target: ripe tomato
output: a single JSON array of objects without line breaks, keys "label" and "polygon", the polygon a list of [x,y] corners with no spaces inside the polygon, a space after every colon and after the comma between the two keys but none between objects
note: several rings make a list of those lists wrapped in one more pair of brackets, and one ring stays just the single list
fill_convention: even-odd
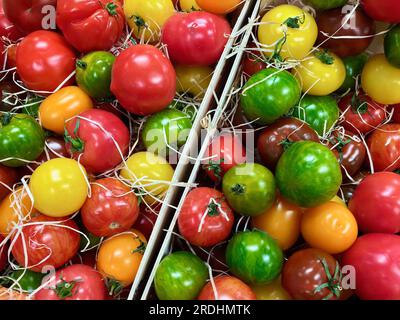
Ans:
[{"label": "ripe tomato", "polygon": [[[33,271],[37,272],[41,272],[43,266],[51,266],[57,268],[63,265],[71,259],[78,252],[80,239],[79,233],[75,231],[79,228],[73,220],[57,219],[40,215],[31,219],[28,223],[24,225],[20,234],[18,233],[12,250],[12,254],[17,261],[19,265],[24,266]],[[24,250],[26,248],[26,257]]]},{"label": "ripe tomato", "polygon": [[130,230],[132,231],[122,233],[111,237],[105,240],[101,245],[98,252],[96,269],[105,277],[112,281],[118,282],[120,286],[125,287],[131,284],[134,280],[147,244],[146,240],[142,234],[135,230]]},{"label": "ripe tomato", "polygon": [[128,128],[118,117],[111,113],[100,109],[92,109],[79,114],[66,124],[64,137],[66,142],[66,146],[71,155],[81,163],[89,172],[96,173],[101,173],[114,168],[121,162],[128,152],[130,137]]},{"label": "ripe tomato", "polygon": [[18,174],[16,169],[2,165],[0,163],[0,182],[1,180],[0,187],[0,201],[11,191],[5,186],[12,188],[12,187],[18,180]]},{"label": "ripe tomato", "polygon": [[130,188],[126,186],[121,182],[114,178],[107,178],[98,180],[92,183],[91,196],[86,201],[81,210],[82,221],[89,232],[98,237],[107,237],[129,230],[135,222],[138,217],[139,211],[138,201],[136,195],[132,192]]},{"label": "ripe tomato", "polygon": [[400,124],[400,105],[394,105],[389,111],[393,110],[393,114],[392,119],[391,119],[393,123],[397,123]]},{"label": "ripe tomato", "polygon": [[250,287],[239,279],[228,275],[225,275],[214,278],[215,292],[212,285],[210,281],[204,286],[199,295],[197,299],[200,300],[256,300],[256,296]]},{"label": "ripe tomato", "polygon": [[[161,40],[167,47],[169,57],[173,62],[184,65],[207,66],[214,64],[219,60],[223,52],[229,36],[232,30],[228,22],[224,18],[207,12],[198,11],[187,13],[177,13],[168,19],[163,27]],[[177,30],[179,30],[180,37],[176,36]]]},{"label": "ripe tomato", "polygon": [[241,0],[225,0],[221,1],[207,0],[196,0],[197,5],[202,9],[208,12],[216,14],[227,14],[233,11],[238,8],[241,3]]},{"label": "ripe tomato", "polygon": [[174,97],[176,89],[176,74],[170,61],[165,57],[161,51],[154,47],[149,45],[135,45],[123,51],[117,58],[114,64],[112,74],[111,90],[124,108],[128,111],[138,115],[148,115],[165,109],[172,101]]},{"label": "ripe tomato", "polygon": [[202,99],[204,96],[210,83],[212,77],[213,69],[209,67],[205,66],[201,67],[191,66],[182,66],[176,66],[175,69],[177,77],[177,91],[182,94],[187,94],[191,96],[196,99]]},{"label": "ripe tomato", "polygon": [[268,284],[260,285],[254,285],[251,287],[255,294],[256,294],[257,300],[291,300],[291,298],[284,288],[282,286],[281,281],[281,277],[279,277],[272,282]]},{"label": "ripe tomato", "polygon": [[392,23],[400,23],[400,3],[396,0],[382,0],[378,1],[372,0],[362,0],[361,2],[365,11],[369,16],[375,20],[377,20]]},{"label": "ripe tomato", "polygon": [[49,279],[50,283],[45,287],[38,291],[34,296],[34,300],[106,300],[106,288],[102,277],[98,271],[88,266],[81,264],[74,264],[59,270]]},{"label": "ripe tomato", "polygon": [[[76,56],[73,50],[62,36],[54,32],[46,31],[36,31],[25,37],[18,46],[16,60],[17,68],[17,72],[21,79],[29,89],[39,91],[52,92],[74,72],[75,68],[75,62]],[[74,81],[73,77],[64,84],[64,86],[71,85]]]},{"label": "ripe tomato", "polygon": [[204,247],[211,247],[227,239],[231,232],[234,221],[234,215],[228,204],[224,199],[224,195],[220,192],[214,189],[202,187],[193,189],[186,197],[178,218],[178,225],[180,233],[192,245]]},{"label": "ripe tomato", "polygon": [[363,179],[356,189],[349,203],[349,208],[357,220],[359,228],[362,232],[367,233],[367,232],[396,233],[400,232],[400,175],[389,172],[381,172],[370,175]]},{"label": "ripe tomato", "polygon": [[21,32],[19,30],[7,17],[4,12],[3,5],[3,1],[0,1],[0,38],[4,37],[12,41],[16,41],[17,40],[23,36]]},{"label": "ripe tomato", "polygon": [[317,24],[312,16],[307,12],[296,6],[290,5],[279,5],[267,12],[262,19],[258,31],[258,39],[264,49],[266,49],[265,55],[277,59],[293,59],[300,60],[306,57],[312,48],[317,38],[318,34]]},{"label": "ripe tomato", "polygon": [[343,58],[343,62],[345,66],[346,70],[346,76],[345,80],[337,92],[341,93],[345,93],[355,89],[356,87],[356,79],[358,79],[362,72],[364,66],[368,59],[368,54],[364,52],[362,54],[355,56],[351,56]]},{"label": "ripe tomato", "polygon": [[201,10],[201,9],[197,3],[197,1],[195,0],[176,0],[177,4],[179,3],[179,6],[181,10],[186,12],[197,11]]},{"label": "ripe tomato", "polygon": [[151,235],[158,216],[158,213],[160,208],[160,204],[154,207],[147,207],[145,204],[141,206],[139,215],[134,225],[133,224],[133,228],[139,231],[144,235],[146,239],[149,239]]},{"label": "ripe tomato", "polygon": [[57,158],[48,161],[38,167],[33,173],[30,180],[29,186],[34,199],[34,206],[39,212],[52,217],[64,217],[73,214],[81,208],[85,201],[88,193],[86,181],[86,172],[84,168],[73,159]]}]

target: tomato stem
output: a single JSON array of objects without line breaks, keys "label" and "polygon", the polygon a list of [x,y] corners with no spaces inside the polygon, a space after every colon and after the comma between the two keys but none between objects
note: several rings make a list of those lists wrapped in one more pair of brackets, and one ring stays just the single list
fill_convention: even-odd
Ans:
[{"label": "tomato stem", "polygon": [[299,26],[305,22],[305,13],[303,13],[302,16],[289,17],[289,18],[285,20],[282,24],[287,26],[290,28],[292,28],[297,29],[301,27]]},{"label": "tomato stem", "polygon": [[220,204],[213,201],[208,205],[208,216],[218,216],[220,214],[219,210]]},{"label": "tomato stem", "polygon": [[116,297],[121,294],[122,291],[124,287],[119,281],[114,279],[108,278],[106,278],[105,283],[108,290],[109,295],[115,297]]},{"label": "tomato stem", "polygon": [[314,53],[315,57],[319,59],[322,63],[329,65],[332,65],[334,62],[334,57],[327,51],[329,50],[324,49],[323,50],[319,50]]},{"label": "tomato stem", "polygon": [[232,186],[231,189],[232,192],[237,195],[240,195],[245,193],[245,186],[238,184],[236,184]]},{"label": "tomato stem", "polygon": [[222,169],[221,164],[223,163],[224,159],[221,159],[217,162],[215,162],[211,160],[210,159],[209,164],[203,166],[203,168],[207,171],[211,171],[217,178],[219,181],[222,177]]},{"label": "tomato stem", "polygon": [[362,98],[356,93],[354,93],[351,99],[351,108],[353,113],[362,115],[366,113],[368,110],[368,104],[366,100]]},{"label": "tomato stem", "polygon": [[112,1],[110,2],[106,5],[106,9],[111,16],[116,16],[118,14],[116,9],[117,9],[118,6]]},{"label": "tomato stem", "polygon": [[340,267],[338,262],[336,260],[336,265],[334,275],[332,276],[330,272],[329,267],[327,263],[325,258],[321,258],[321,263],[324,269],[324,271],[327,277],[327,282],[320,285],[314,290],[314,294],[318,293],[319,292],[325,288],[327,288],[330,292],[328,295],[323,298],[323,300],[328,300],[332,298],[334,295],[337,299],[338,298],[340,297],[342,288],[341,289],[342,274],[340,270]]},{"label": "tomato stem", "polygon": [[63,279],[61,275],[60,280],[61,278],[61,282],[56,284],[56,287],[53,289],[58,297],[63,300],[74,295],[73,291],[78,281],[72,281],[68,282]]},{"label": "tomato stem", "polygon": [[145,242],[141,240],[139,236],[137,236],[136,239],[137,240],[140,242],[140,245],[135,249],[131,251],[132,254],[139,253],[143,255],[146,249],[146,244]]},{"label": "tomato stem", "polygon": [[87,63],[81,60],[77,60],[76,62],[76,66],[81,69],[85,70],[87,67]]}]

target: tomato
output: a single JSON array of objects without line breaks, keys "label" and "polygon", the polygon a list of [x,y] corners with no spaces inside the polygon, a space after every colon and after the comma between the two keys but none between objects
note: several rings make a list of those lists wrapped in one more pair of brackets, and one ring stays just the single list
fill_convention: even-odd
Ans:
[{"label": "tomato", "polygon": [[153,46],[145,45],[135,45],[123,51],[117,58],[113,66],[112,75],[111,90],[124,108],[128,111],[138,115],[148,115],[165,109],[172,101],[174,97],[176,88],[176,74],[170,61],[164,56],[162,52]]},{"label": "tomato", "polygon": [[[223,52],[229,36],[232,30],[228,22],[222,17],[207,12],[198,11],[187,13],[177,13],[168,19],[163,27],[161,41],[167,46],[168,54],[171,60],[177,64],[199,66],[207,66],[217,63]],[[179,32],[179,38],[175,35]]]},{"label": "tomato", "polygon": [[216,182],[220,182],[227,171],[237,165],[246,162],[246,151],[239,137],[233,134],[227,133],[221,133],[221,134],[213,138],[205,153],[206,160],[204,160],[203,168],[211,179]]},{"label": "tomato", "polygon": [[[334,53],[341,57],[354,56],[362,53],[369,47],[372,42],[375,31],[374,21],[365,14],[362,9],[358,8],[354,11],[354,5],[348,5],[342,8],[339,8],[322,12],[317,15],[317,23],[319,32],[319,36],[317,42]],[[353,37],[351,38],[339,38],[341,37]]]},{"label": "tomato", "polygon": [[302,213],[302,209],[295,205],[289,203],[281,197],[277,197],[277,199],[271,208],[270,208],[260,215],[252,218],[252,226],[269,234],[273,238],[275,239],[282,250],[286,250],[292,247],[296,242],[300,234],[300,224]]},{"label": "tomato", "polygon": [[400,7],[400,3],[395,0],[380,0],[379,2],[372,0],[362,0],[361,2],[364,9],[369,16],[375,20],[377,20],[392,23],[400,23],[400,12],[399,14]]},{"label": "tomato", "polygon": [[116,235],[105,240],[101,245],[98,252],[96,268],[99,272],[112,281],[117,282],[120,286],[125,287],[131,284],[134,280],[144,253],[147,244],[146,240],[142,234],[135,230],[134,230]]},{"label": "tomato", "polygon": [[180,233],[190,244],[203,247],[211,247],[227,239],[231,232],[234,221],[234,215],[228,204],[224,199],[224,195],[220,192],[214,189],[202,187],[193,189],[186,197],[178,217],[178,225]]},{"label": "tomato", "polygon": [[[18,46],[17,51],[16,62],[17,72],[21,79],[29,89],[44,92],[52,92],[62,84],[75,70],[75,53],[63,37],[55,32],[45,31],[36,31],[25,37]],[[73,77],[64,83],[64,87],[73,84]]]},{"label": "tomato", "polygon": [[283,262],[283,254],[276,241],[270,236],[268,234],[258,230],[246,231],[235,234],[229,242],[226,252],[226,262],[230,268],[230,272],[242,280],[249,284],[265,284],[274,280],[280,274]]},{"label": "tomato", "polygon": [[400,236],[394,235],[381,234],[377,233],[364,235],[358,238],[354,245],[344,254],[342,261],[343,265],[349,265],[355,267],[356,277],[356,293],[359,298],[365,300],[396,300],[400,299],[400,289],[398,285],[400,279],[400,275],[398,271],[400,258]]},{"label": "tomato", "polygon": [[16,63],[17,49],[19,44],[11,44],[11,45],[7,47],[7,53],[6,51],[7,57],[7,62],[6,67],[11,69],[12,68],[16,68]]},{"label": "tomato", "polygon": [[303,207],[315,207],[333,198],[337,193],[340,187],[342,180],[341,170],[336,158],[332,152],[327,147],[312,141],[300,141],[293,144],[284,152],[279,161],[276,168],[276,179],[277,185],[283,197],[293,203]]},{"label": "tomato", "polygon": [[281,282],[281,277],[279,277],[270,283],[262,285],[254,285],[251,287],[256,295],[258,301],[259,300],[291,300],[291,298],[287,292],[283,288]]},{"label": "tomato", "polygon": [[210,83],[212,77],[213,69],[209,67],[205,66],[189,66],[177,65],[175,69],[177,76],[177,90],[179,93],[191,96],[195,99],[202,99],[204,96]]},{"label": "tomato", "polygon": [[38,272],[34,272],[28,269],[21,269],[14,271],[9,275],[8,276],[13,280],[10,280],[9,285],[14,285],[12,284],[16,283],[14,288],[20,288],[24,291],[30,293],[34,291],[42,284],[42,280],[44,276],[43,274]]},{"label": "tomato", "polygon": [[22,166],[23,165],[30,161],[34,161],[44,150],[44,141],[45,137],[42,129],[35,119],[25,114],[17,114],[13,115],[9,113],[0,114],[0,160],[3,165],[14,167]]},{"label": "tomato", "polygon": [[259,124],[270,124],[284,115],[299,101],[301,94],[299,83],[292,74],[284,70],[269,68],[261,71],[252,76],[247,82],[242,90],[241,99],[241,103],[244,113],[248,120],[255,121]]},{"label": "tomato", "polygon": [[113,169],[121,162],[128,152],[130,137],[129,131],[125,124],[118,117],[111,113],[100,109],[92,109],[79,114],[66,124],[64,137],[66,142],[66,146],[71,155],[81,163],[89,172],[98,173]]},{"label": "tomato", "polygon": [[[57,268],[63,265],[71,259],[78,252],[80,239],[76,223],[72,220],[57,219],[41,215],[31,219],[28,223],[23,226],[21,233],[16,236],[14,245],[12,249],[12,253],[18,264],[36,272],[40,272],[44,266],[51,266]],[[26,257],[24,251],[24,246],[26,249]]]},{"label": "tomato", "polygon": [[112,96],[112,94],[110,90],[112,67],[115,61],[115,56],[109,52],[101,51],[95,51],[97,52],[92,52],[86,55],[77,61],[76,74],[76,81],[80,88],[81,88],[89,95],[93,98],[98,99],[108,98]]},{"label": "tomato", "polygon": [[239,7],[241,3],[241,0],[225,0],[221,1],[207,0],[196,0],[196,2],[200,8],[208,12],[216,14],[227,14],[233,11]]},{"label": "tomato", "polygon": [[50,279],[49,285],[38,291],[34,296],[34,300],[106,300],[106,288],[101,275],[94,269],[88,266],[81,264],[74,264],[57,271]]},{"label": "tomato", "polygon": [[350,90],[353,90],[356,86],[356,80],[361,74],[364,66],[368,59],[368,55],[365,53],[359,55],[346,57],[342,60],[345,66],[346,70],[346,75],[345,80],[341,86],[338,91],[342,93],[347,92]]},{"label": "tomato", "polygon": [[29,186],[34,199],[34,206],[39,212],[52,217],[64,217],[73,214],[81,208],[85,201],[88,194],[85,169],[79,164],[75,160],[62,158],[56,158],[48,161],[39,166],[33,173],[30,180]]},{"label": "tomato", "polygon": [[195,0],[177,0],[182,11],[189,12],[193,11],[197,11],[201,10],[201,9],[197,3],[197,1]]},{"label": "tomato", "polygon": [[277,6],[266,13],[261,20],[258,30],[258,39],[263,49],[265,49],[265,55],[274,59],[282,60],[283,59],[293,59],[300,60],[306,57],[312,48],[317,38],[318,32],[317,25],[313,17],[307,12],[296,6],[284,4]]},{"label": "tomato", "polygon": [[344,5],[349,1],[347,0],[306,0],[306,3],[314,7],[315,9],[322,10],[332,9],[340,7]]},{"label": "tomato", "polygon": [[126,186],[121,182],[114,178],[97,179],[92,185],[91,190],[91,197],[88,198],[81,209],[81,215],[83,223],[89,232],[98,237],[107,237],[129,230],[135,222],[138,217],[139,211],[139,207],[137,198],[130,188]]},{"label": "tomato", "polygon": [[298,66],[296,66],[293,72],[295,76],[301,84],[303,92],[311,95],[320,96],[325,96],[334,92],[340,88],[344,82],[346,77],[346,69],[341,59],[333,53],[322,50],[316,50],[313,54],[302,60]]},{"label": "tomato", "polygon": [[381,172],[370,175],[363,179],[356,189],[349,203],[349,208],[357,220],[358,225],[361,231],[365,233],[377,232],[380,233],[400,233],[400,177],[398,174],[386,172]]},{"label": "tomato", "polygon": [[394,66],[398,68],[400,67],[400,60],[398,56],[400,52],[400,25],[398,25],[390,29],[390,30],[386,35],[384,41],[384,47],[385,55],[388,61]]},{"label": "tomato", "polygon": [[157,268],[154,281],[155,289],[157,296],[160,300],[191,300],[196,299],[204,286],[208,278],[208,269],[203,261],[192,253],[180,251],[181,252],[175,252],[165,257],[161,262]]},{"label": "tomato", "polygon": [[198,300],[256,300],[256,296],[250,287],[240,280],[236,278],[231,276],[224,275],[214,278],[215,288],[215,292],[211,282],[208,282],[203,288],[198,297]]},{"label": "tomato", "polygon": [[242,67],[243,73],[246,77],[250,77],[257,73],[257,72],[261,71],[267,67],[267,65],[264,60],[265,60],[262,53],[259,50],[252,42],[249,49],[245,54],[242,61]]},{"label": "tomato", "polygon": [[[0,271],[2,271],[5,269],[8,264],[8,253],[9,247],[7,243],[6,243],[2,245],[0,249]],[[0,235],[0,242],[2,242],[4,241],[4,237]]]},{"label": "tomato", "polygon": [[151,207],[150,208],[145,205],[142,205],[140,212],[135,224],[134,223],[133,228],[139,231],[144,235],[146,239],[149,239],[151,235],[158,216],[159,206],[155,208]]},{"label": "tomato", "polygon": [[362,93],[356,94],[351,93],[343,98],[339,101],[339,108],[341,109],[344,120],[345,121],[341,124],[348,130],[364,134],[377,128],[385,119],[386,115],[385,110],[385,106],[374,101],[367,95],[361,92]]},{"label": "tomato", "polygon": [[0,288],[0,300],[30,300],[29,296],[25,293],[21,293],[20,291],[2,287],[1,285]]},{"label": "tomato", "polygon": [[284,265],[282,272],[282,283],[283,287],[290,295],[293,299],[300,300],[335,300],[340,298],[341,294],[339,276],[335,271],[340,267],[337,261],[329,254],[319,249],[311,248],[298,251],[291,255]]},{"label": "tomato", "polygon": [[12,41],[16,41],[17,40],[23,36],[16,26],[8,19],[4,12],[3,6],[3,2],[1,0],[0,3],[0,38],[4,37]]},{"label": "tomato", "polygon": [[124,10],[126,19],[136,38],[141,39],[146,43],[149,42],[158,42],[160,38],[160,32],[163,26],[170,16],[171,17],[174,13],[174,7],[171,0],[125,0],[124,5]]},{"label": "tomato", "polygon": [[18,180],[18,174],[16,169],[9,167],[4,166],[0,164],[0,182],[1,180],[0,187],[0,201],[9,193],[9,189],[5,186],[12,188],[12,187]]},{"label": "tomato", "polygon": [[385,104],[395,104],[400,103],[400,83],[398,80],[400,76],[400,69],[393,66],[389,63],[384,54],[377,54],[369,59],[364,67],[361,77],[361,86],[365,93],[378,103]]},{"label": "tomato", "polygon": [[386,124],[376,130],[368,137],[367,142],[368,147],[374,167],[374,171],[392,171],[400,169],[400,124]]},{"label": "tomato", "polygon": [[393,109],[393,112],[392,119],[391,119],[393,123],[400,123],[400,109],[398,105],[395,105],[393,106],[387,111],[391,112]]}]

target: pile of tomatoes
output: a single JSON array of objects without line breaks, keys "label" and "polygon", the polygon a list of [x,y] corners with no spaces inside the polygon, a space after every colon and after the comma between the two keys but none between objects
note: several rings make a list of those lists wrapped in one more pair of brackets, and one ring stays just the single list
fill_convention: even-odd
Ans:
[{"label": "pile of tomatoes", "polygon": [[168,160],[171,154],[176,155],[185,143],[192,127],[196,112],[209,85],[214,68],[221,56],[231,32],[231,25],[225,15],[236,9],[241,1],[226,1],[223,6],[208,0],[73,0],[55,0],[25,1],[1,0],[0,5],[1,66],[0,143],[0,299],[37,299],[68,300],[125,298],[135,278],[164,197],[173,181],[174,167]]},{"label": "pile of tomatoes", "polygon": [[[222,119],[224,130],[214,137],[205,155],[202,170],[199,174],[199,187],[192,189],[184,200],[177,221],[178,238],[174,252],[164,258],[157,267],[154,282],[155,293],[159,299],[268,299],[328,300],[359,299],[400,299],[400,115],[400,27],[400,3],[394,0],[364,0],[354,5],[345,0],[304,0],[305,7],[275,3],[261,12],[261,19],[254,28],[253,43],[247,44],[238,78],[240,89],[232,100],[227,119]],[[374,39],[384,38],[383,53],[374,54],[369,49]],[[255,134],[255,148],[244,144],[246,134]],[[249,128],[247,132],[239,132],[244,128]]]}]

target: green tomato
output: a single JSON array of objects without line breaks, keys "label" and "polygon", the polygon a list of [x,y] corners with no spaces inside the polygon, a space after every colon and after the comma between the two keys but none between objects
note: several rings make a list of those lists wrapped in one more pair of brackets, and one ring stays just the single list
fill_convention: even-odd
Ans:
[{"label": "green tomato", "polygon": [[173,253],[163,259],[157,269],[154,282],[157,296],[160,300],[191,300],[196,299],[201,290],[204,286],[208,278],[208,268],[202,260],[192,253],[182,251]]},{"label": "green tomato", "polygon": [[265,232],[258,230],[246,231],[235,234],[231,240],[230,240],[226,250],[226,262],[230,269],[230,272],[249,284],[258,284],[256,285],[266,284],[271,282],[278,277],[281,272],[283,261],[283,253],[276,241]]},{"label": "green tomato", "polygon": [[104,99],[112,96],[110,89],[112,68],[116,58],[113,54],[103,51],[96,51],[86,55],[76,63],[76,82],[80,88],[93,98],[98,99]]},{"label": "green tomato", "polygon": [[391,29],[386,35],[384,41],[384,49],[385,55],[388,61],[394,66],[398,68],[400,68],[400,25],[397,25]]},{"label": "green tomato", "polygon": [[241,103],[244,113],[248,120],[255,121],[259,124],[263,125],[272,123],[279,118],[288,113],[291,108],[294,107],[299,100],[301,95],[301,88],[296,78],[290,73],[284,70],[280,70],[271,68],[267,68],[255,74],[248,80],[243,89],[241,96]]},{"label": "green tomato", "polygon": [[246,163],[244,164],[240,164],[232,168],[224,175],[222,184],[223,188],[223,192],[230,206],[238,213],[245,216],[255,216],[263,214],[268,209],[271,207],[275,200],[276,194],[276,188],[274,176],[267,168],[259,164]]},{"label": "green tomato", "polygon": [[306,0],[305,3],[312,6],[316,9],[321,10],[325,10],[332,9],[344,6],[348,1],[349,0]]},{"label": "green tomato", "polygon": [[364,53],[356,56],[351,56],[343,58],[342,59],[346,69],[346,76],[345,80],[342,85],[338,90],[339,94],[340,93],[348,92],[350,90],[354,90],[356,85],[356,79],[362,72],[364,66],[368,59],[368,54]]},{"label": "green tomato", "polygon": [[18,282],[18,285],[16,285],[16,288],[22,287],[20,288],[25,291],[30,293],[37,289],[42,283],[42,280],[44,276],[44,274],[38,272],[34,272],[30,270],[26,269],[28,270],[17,270],[13,272],[8,276],[13,279],[13,281],[9,280],[9,285],[11,285],[16,282]]},{"label": "green tomato", "polygon": [[41,103],[44,99],[40,97],[36,96],[34,96],[26,100],[25,104],[24,102],[24,106],[20,112],[31,116],[35,118],[38,118],[39,114],[39,108]]},{"label": "green tomato", "polygon": [[320,136],[324,136],[333,126],[337,122],[339,118],[340,112],[336,100],[330,96],[317,96],[305,95],[301,100],[297,106],[293,110],[293,116],[305,122],[311,126]]},{"label": "green tomato", "polygon": [[300,141],[292,144],[283,154],[277,164],[275,175],[278,187],[282,196],[289,201],[302,207],[314,207],[324,203],[332,199],[337,193],[340,187],[342,180],[341,168],[333,152],[327,147],[319,143],[308,141]]},{"label": "green tomato", "polygon": [[170,109],[175,109],[183,112],[187,114],[190,118],[192,122],[193,122],[196,117],[198,111],[194,103],[185,103],[175,100],[167,107]]},{"label": "green tomato", "polygon": [[18,114],[14,115],[8,114],[2,114],[0,117],[0,158],[1,163],[7,166],[14,167],[22,166],[26,164],[26,162],[15,159],[4,161],[1,160],[8,158],[16,158],[28,161],[33,161],[43,152],[45,143],[45,135],[41,127],[32,116],[24,114]]}]

